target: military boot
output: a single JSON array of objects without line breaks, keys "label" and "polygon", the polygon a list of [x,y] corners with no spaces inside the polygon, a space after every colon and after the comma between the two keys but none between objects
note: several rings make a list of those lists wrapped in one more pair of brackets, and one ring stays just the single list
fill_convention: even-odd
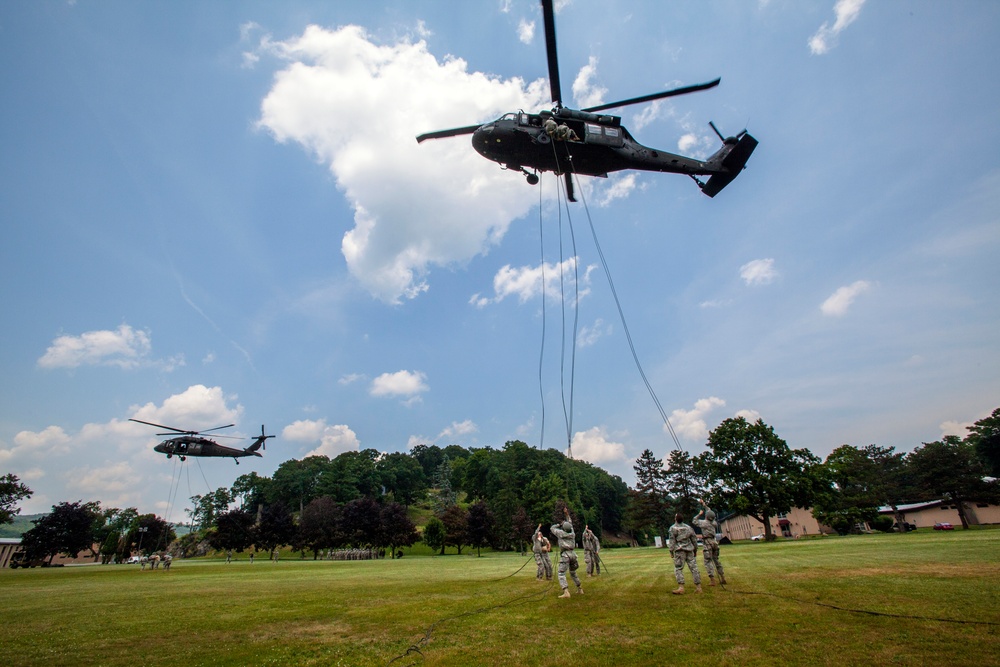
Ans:
[{"label": "military boot", "polygon": [[720,576],[720,582],[722,585],[726,585],[727,583],[725,578],[724,575],[720,573],[719,578]]},{"label": "military boot", "polygon": [[570,598],[571,596],[568,588],[564,588],[563,591],[562,595],[558,596],[560,598]]},{"label": "military boot", "polygon": [[714,586],[716,585],[714,576],[710,574],[709,579],[709,586]]},{"label": "military boot", "polygon": [[684,585],[680,584],[677,589],[673,590],[671,594],[679,595],[683,595],[685,591],[684,589]]},{"label": "military boot", "polygon": [[696,593],[700,593],[699,594],[703,592],[702,588],[700,584],[696,584]]},{"label": "military boot", "polygon": [[584,591],[582,587],[578,587],[578,594],[580,595],[584,594]]}]

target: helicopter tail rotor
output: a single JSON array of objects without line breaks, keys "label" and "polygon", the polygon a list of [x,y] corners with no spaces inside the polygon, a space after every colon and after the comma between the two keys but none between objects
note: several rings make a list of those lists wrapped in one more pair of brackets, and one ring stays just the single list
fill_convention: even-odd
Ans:
[{"label": "helicopter tail rotor", "polygon": [[712,198],[736,178],[741,172],[758,144],[757,140],[744,129],[733,137],[724,137],[710,120],[710,126],[723,142],[723,146],[707,163],[712,169],[712,175],[706,183],[697,182],[703,193]]}]

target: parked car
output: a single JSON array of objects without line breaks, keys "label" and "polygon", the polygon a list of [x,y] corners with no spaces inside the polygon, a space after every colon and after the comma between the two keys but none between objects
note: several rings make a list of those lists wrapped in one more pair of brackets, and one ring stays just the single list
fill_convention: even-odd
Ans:
[{"label": "parked car", "polygon": [[133,555],[128,558],[126,562],[128,564],[134,564],[141,563],[142,559],[142,556],[137,555]]},{"label": "parked car", "polygon": [[752,536],[750,539],[753,541],[760,541],[764,540],[764,536],[763,534],[759,534],[759,535]]},{"label": "parked car", "polygon": [[953,525],[949,522],[940,522],[934,524],[933,529],[936,530],[952,530],[954,529]]},{"label": "parked car", "polygon": [[905,532],[914,531],[917,529],[916,525],[908,522],[904,522],[903,526],[903,530],[901,531],[898,523],[894,523],[892,529],[895,532]]}]

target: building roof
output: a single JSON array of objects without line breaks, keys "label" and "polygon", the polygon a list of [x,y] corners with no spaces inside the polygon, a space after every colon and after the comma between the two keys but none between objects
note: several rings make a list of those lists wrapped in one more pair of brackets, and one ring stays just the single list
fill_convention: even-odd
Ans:
[{"label": "building roof", "polygon": [[[924,509],[935,507],[946,501],[940,500],[935,500],[933,501],[927,501],[919,503],[915,503],[899,505],[896,506],[897,510],[901,512]],[[883,506],[878,508],[880,513],[893,513],[892,507],[887,506]]]}]

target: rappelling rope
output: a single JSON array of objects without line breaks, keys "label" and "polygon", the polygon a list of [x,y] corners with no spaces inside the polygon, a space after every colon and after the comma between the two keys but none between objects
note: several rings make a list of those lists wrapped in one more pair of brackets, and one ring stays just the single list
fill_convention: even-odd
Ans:
[{"label": "rappelling rope", "polygon": [[656,407],[677,450],[684,451],[671,423],[644,371],[638,357],[614,283],[609,267],[599,242],[583,189],[577,187],[585,210],[595,246],[610,287],[635,365]]},{"label": "rappelling rope", "polygon": [[[428,626],[423,636],[416,642],[412,644],[402,653],[392,658],[386,663],[386,667],[413,655],[417,660],[405,664],[407,667],[418,664],[418,661],[425,659],[422,651],[430,641],[436,628],[446,622],[503,608],[540,600],[547,595],[554,585],[554,579],[545,588],[537,592],[518,596],[506,601],[460,613],[437,620]],[[531,555],[522,566],[512,573],[498,579],[487,580],[486,584],[501,581],[516,575],[535,559]]]},{"label": "rappelling rope", "polygon": [[[560,386],[569,458],[573,458],[572,449],[572,432],[575,380],[575,357],[579,318],[579,260],[576,247],[575,233],[570,212],[568,198],[564,201],[562,188],[556,185],[559,235],[559,267],[561,310],[561,325]],[[565,253],[563,246],[563,222],[562,213],[564,204],[565,206],[573,254],[574,280],[574,316],[570,355],[569,388],[569,402],[567,407],[566,372],[565,366],[566,356],[566,302],[564,272]],[[554,159],[557,167],[560,163],[557,145],[565,142],[551,141]],[[566,162],[572,171],[572,161],[567,147],[566,152]],[[543,280],[542,289],[542,298],[545,299],[545,285]],[[556,173],[557,182],[560,174]]]},{"label": "rappelling rope", "polygon": [[543,199],[542,185],[543,181],[539,180],[539,226],[541,281],[541,295],[542,325],[539,358],[538,375],[541,409],[541,420],[539,449],[544,449],[545,413],[545,399],[543,383],[543,367],[545,344],[546,328],[545,262],[542,203]]},{"label": "rappelling rope", "polygon": [[747,591],[730,589],[723,585],[723,589],[731,593],[743,595],[756,595],[772,597],[802,604],[809,604],[845,612],[883,617],[929,621],[973,625],[1000,626],[1000,622],[992,621],[985,621],[967,620],[939,617],[904,614],[893,613],[846,607],[822,602],[815,600],[807,600],[765,591]]}]

